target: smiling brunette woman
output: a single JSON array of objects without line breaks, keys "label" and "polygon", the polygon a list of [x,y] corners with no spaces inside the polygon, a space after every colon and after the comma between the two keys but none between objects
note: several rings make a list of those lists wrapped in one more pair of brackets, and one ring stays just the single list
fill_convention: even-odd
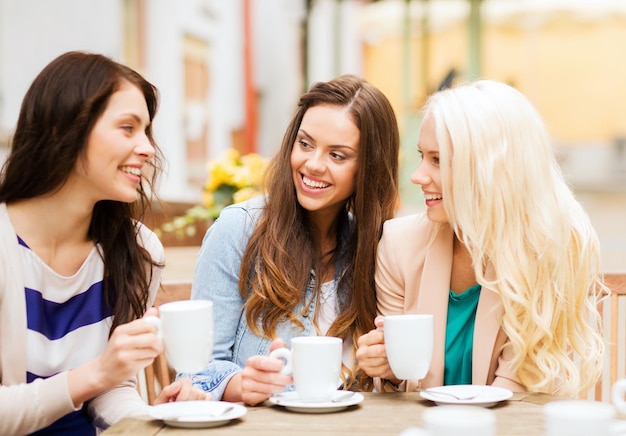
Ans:
[{"label": "smiling brunette woman", "polygon": [[[90,435],[127,415],[147,414],[147,407],[136,391],[134,375],[164,350],[152,324],[141,319],[155,297],[159,284],[164,251],[157,237],[133,217],[141,216],[149,201],[144,184],[153,182],[158,174],[159,153],[152,137],[152,121],[157,111],[157,90],[136,72],[101,55],[70,51],[54,60],[36,77],[24,98],[9,155],[0,179],[0,434],[41,434]],[[177,382],[165,388],[156,402],[207,398],[206,393],[192,388],[190,383]]]},{"label": "smiling brunette woman", "polygon": [[290,343],[292,337],[314,335],[336,336],[343,339],[344,349],[343,388],[371,389],[371,379],[358,369],[354,358],[356,338],[367,331],[375,314],[374,259],[384,220],[392,218],[397,200],[399,134],[395,116],[389,101],[377,88],[354,76],[342,76],[328,82],[315,83],[300,99],[298,110],[284,136],[281,149],[271,162],[266,178],[267,196],[227,207],[206,233],[200,253],[193,282],[192,298],[211,299],[220,318],[215,326],[214,358],[207,370],[198,374],[180,376],[191,377],[195,385],[213,393],[213,398],[257,404],[291,385],[293,377],[280,373],[283,361],[266,356],[270,351]]}]

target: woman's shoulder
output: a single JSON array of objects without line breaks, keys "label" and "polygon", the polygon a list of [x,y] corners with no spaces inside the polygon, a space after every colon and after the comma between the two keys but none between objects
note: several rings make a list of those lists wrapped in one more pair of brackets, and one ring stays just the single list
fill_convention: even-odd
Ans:
[{"label": "woman's shoulder", "polygon": [[241,225],[251,220],[255,223],[265,207],[265,196],[258,196],[243,202],[232,204],[224,208],[220,213],[214,224]]},{"label": "woman's shoulder", "polygon": [[248,239],[258,222],[264,207],[264,197],[260,196],[243,202],[232,204],[224,208],[217,219],[210,225],[203,239],[202,245],[229,244],[236,243],[238,246],[247,244]]},{"label": "woman's shoulder", "polygon": [[379,261],[395,263],[400,270],[409,271],[415,271],[419,263],[423,261],[432,234],[433,224],[424,213],[418,213],[394,218],[385,222],[383,229],[383,233],[379,244],[377,253]]},{"label": "woman's shoulder", "polygon": [[390,234],[405,238],[414,233],[419,234],[423,234],[428,232],[432,226],[432,222],[427,217],[425,213],[421,212],[413,214],[397,217],[385,221],[383,228],[383,234]]},{"label": "woman's shoulder", "polygon": [[150,254],[153,260],[159,262],[163,262],[165,257],[163,244],[155,232],[139,221],[137,224],[138,228],[138,233],[137,237],[139,242]]},{"label": "woman's shoulder", "polygon": [[2,245],[3,251],[6,252],[10,249],[18,249],[17,236],[14,228],[9,216],[7,207],[5,203],[0,203],[0,245]]},{"label": "woman's shoulder", "polygon": [[4,226],[6,225],[10,225],[10,220],[6,203],[0,203],[0,225]]},{"label": "woman's shoulder", "polygon": [[250,214],[254,214],[260,212],[265,206],[266,196],[262,195],[258,195],[247,200],[229,205],[224,208],[221,213],[227,212],[234,213],[240,213],[244,212]]}]

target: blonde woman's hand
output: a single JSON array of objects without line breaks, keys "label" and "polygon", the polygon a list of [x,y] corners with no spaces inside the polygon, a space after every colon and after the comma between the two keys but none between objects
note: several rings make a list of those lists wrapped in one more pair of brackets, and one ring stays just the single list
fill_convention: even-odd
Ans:
[{"label": "blonde woman's hand", "polygon": [[212,400],[212,396],[211,394],[193,386],[190,379],[179,379],[162,389],[155,401],[155,404],[159,404],[177,401],[195,401]]},{"label": "blonde woman's hand", "polygon": [[358,338],[357,344],[358,348],[356,353],[356,357],[358,365],[365,373],[371,377],[378,377],[386,379],[395,379],[388,362],[386,352],[384,341],[383,324],[383,316],[376,317],[374,324],[376,328]]},{"label": "blonde woman's hand", "polygon": [[[256,405],[270,398],[274,393],[282,391],[287,386],[293,383],[293,379],[291,375],[279,373],[284,366],[282,360],[258,355],[250,357],[247,361],[246,366],[240,374],[242,399],[247,405]],[[276,349],[285,347],[285,343],[280,339],[275,339],[270,346],[270,352]]]}]

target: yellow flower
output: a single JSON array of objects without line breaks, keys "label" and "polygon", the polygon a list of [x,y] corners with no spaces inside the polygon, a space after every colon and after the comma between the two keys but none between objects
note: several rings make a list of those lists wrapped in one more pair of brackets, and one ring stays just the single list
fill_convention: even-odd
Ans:
[{"label": "yellow flower", "polygon": [[228,162],[237,162],[241,155],[236,149],[230,148],[223,152],[223,159]]},{"label": "yellow flower", "polygon": [[267,165],[268,160],[255,153],[252,153],[242,156],[235,149],[227,149],[218,159],[209,162],[207,166],[208,174],[204,189],[209,192],[213,192],[219,189],[223,186],[231,187],[237,190],[244,188],[257,186]]},{"label": "yellow flower", "polygon": [[183,216],[174,218],[172,222],[163,224],[159,232],[179,232],[184,231],[187,235],[191,231],[189,227],[193,226],[197,221],[217,218],[222,209],[230,204],[244,201],[261,194],[259,185],[269,160],[255,153],[250,153],[242,156],[237,150],[231,148],[226,150],[216,159],[210,160],[207,164],[207,177],[203,188],[201,204],[191,208]]}]

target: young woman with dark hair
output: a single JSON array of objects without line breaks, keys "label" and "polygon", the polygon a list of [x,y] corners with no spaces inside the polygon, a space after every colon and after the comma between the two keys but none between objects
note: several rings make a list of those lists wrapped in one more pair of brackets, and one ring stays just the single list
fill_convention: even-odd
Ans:
[{"label": "young woman with dark hair", "polygon": [[[153,301],[159,285],[164,252],[157,236],[139,222],[150,201],[146,185],[152,185],[160,172],[160,154],[152,136],[152,123],[158,104],[158,91],[137,72],[102,55],[69,51],[50,62],[34,80],[24,98],[8,156],[0,178],[0,434],[42,434],[89,435],[127,415],[147,413],[146,406],[137,393],[133,376],[164,350],[152,324],[141,319]],[[156,402],[208,398],[204,392],[192,388],[189,381],[166,386]],[[147,314],[156,315],[156,309],[149,309]]]}]

